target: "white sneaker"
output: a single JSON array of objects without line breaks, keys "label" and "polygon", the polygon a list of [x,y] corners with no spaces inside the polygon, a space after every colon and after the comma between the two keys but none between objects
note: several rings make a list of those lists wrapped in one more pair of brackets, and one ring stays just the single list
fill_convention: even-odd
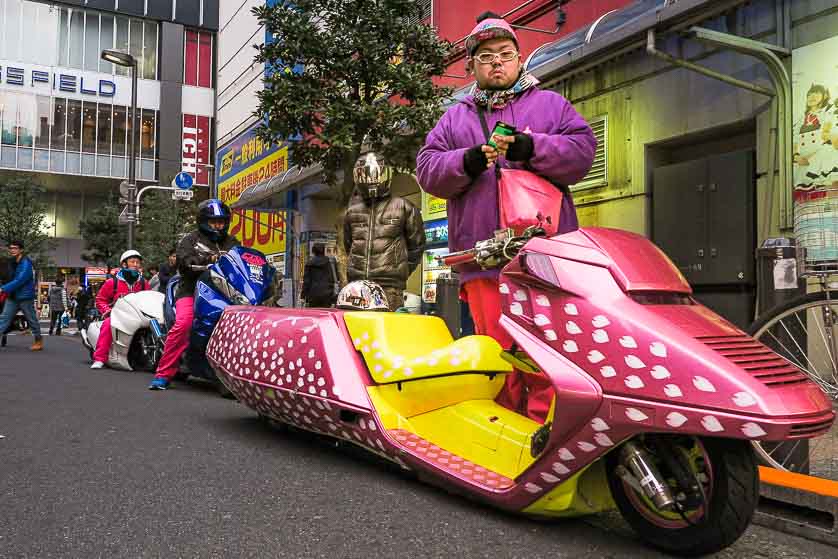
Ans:
[{"label": "white sneaker", "polygon": [[90,367],[90,369],[101,369],[104,367],[104,363],[100,361],[94,361]]}]

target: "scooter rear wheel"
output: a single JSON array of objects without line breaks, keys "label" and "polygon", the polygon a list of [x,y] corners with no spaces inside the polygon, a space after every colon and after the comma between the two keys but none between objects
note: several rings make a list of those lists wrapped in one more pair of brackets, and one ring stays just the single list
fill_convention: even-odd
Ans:
[{"label": "scooter rear wheel", "polygon": [[[694,447],[686,450],[694,457],[693,464],[704,464],[704,471],[695,472],[705,491],[704,504],[693,508],[684,515],[657,509],[649,499],[616,475],[615,470],[619,461],[619,451],[609,454],[608,480],[613,498],[622,515],[640,537],[651,545],[667,552],[684,556],[695,556],[717,552],[734,543],[749,525],[757,505],[759,496],[759,480],[756,460],[751,446],[747,441],[713,438],[687,438],[683,439],[694,441]],[[661,474],[673,489],[676,482],[660,461]]]}]

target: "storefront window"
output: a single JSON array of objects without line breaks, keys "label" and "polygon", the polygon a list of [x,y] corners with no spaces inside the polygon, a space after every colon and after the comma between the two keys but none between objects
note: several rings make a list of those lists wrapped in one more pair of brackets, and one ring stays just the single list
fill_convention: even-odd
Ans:
[{"label": "storefront window", "polygon": [[82,102],[78,100],[68,100],[67,113],[67,134],[66,147],[67,151],[76,152],[80,151],[81,147],[82,129]]},{"label": "storefront window", "polygon": [[86,153],[95,153],[96,145],[96,128],[97,108],[96,103],[83,102],[82,133],[82,151]]},{"label": "storefront window", "polygon": [[84,48],[84,13],[80,10],[71,8],[69,11],[70,20],[69,31],[69,66],[75,68],[82,68]]},{"label": "storefront window", "polygon": [[110,154],[111,146],[111,124],[112,106],[110,105],[100,104],[98,109],[97,138],[97,153],[102,154]]},{"label": "storefront window", "polygon": [[52,112],[51,101],[49,97],[41,96],[37,96],[37,104],[38,124],[36,132],[35,141],[36,147],[45,148],[49,148],[50,123],[51,125]]},{"label": "storefront window", "polygon": [[53,125],[50,145],[53,150],[64,150],[66,137],[66,115],[67,105],[65,99],[55,98],[53,105]]},{"label": "storefront window", "polygon": [[[121,16],[115,16],[116,26],[116,30],[115,49],[125,52],[129,52],[129,19]],[[116,74],[125,76],[129,74],[129,68],[121,66],[115,66]]]},{"label": "storefront window", "polygon": [[97,71],[100,58],[99,41],[100,32],[99,25],[99,16],[97,13],[89,12],[85,15],[85,36],[84,40],[85,44],[84,53],[84,70]]},{"label": "storefront window", "polygon": [[17,117],[18,113],[17,94],[13,93],[0,91],[0,122],[0,141],[6,145],[16,145],[17,139]]},{"label": "storefront window", "polygon": [[155,159],[155,154],[156,137],[155,130],[155,110],[142,109],[141,142],[141,157],[144,159]]},{"label": "storefront window", "polygon": [[158,24],[150,22],[144,22],[143,68],[142,77],[146,79],[156,79],[157,73],[157,54],[158,32]]},{"label": "storefront window", "polygon": [[129,43],[129,53],[134,57],[137,62],[138,77],[142,77],[143,73],[143,22],[138,20],[130,20]]},{"label": "storefront window", "polygon": [[113,105],[113,155],[118,156],[125,156],[126,152],[127,130],[127,109],[123,106]]},{"label": "storefront window", "polygon": [[[114,20],[113,16],[105,14],[101,14],[100,31],[100,50],[112,49],[114,45]],[[113,73],[113,65],[109,62],[102,60],[100,56],[99,61],[99,71],[105,73]]]}]

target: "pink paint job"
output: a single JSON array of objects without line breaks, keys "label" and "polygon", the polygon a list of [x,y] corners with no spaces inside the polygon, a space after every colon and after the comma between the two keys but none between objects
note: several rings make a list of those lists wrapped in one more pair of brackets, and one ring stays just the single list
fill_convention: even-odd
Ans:
[{"label": "pink paint job", "polygon": [[458,469],[438,459],[445,450],[402,430],[384,432],[365,391],[373,382],[347,331],[340,311],[231,307],[226,310],[208,345],[207,356],[221,379],[242,402],[267,417],[358,444],[405,467],[422,471],[437,483],[509,510],[521,510],[628,438],[652,431],[742,439],[781,440],[814,436],[828,430],[835,418],[829,401],[819,388],[792,365],[699,304],[643,305],[626,294],[633,288],[684,293],[684,286],[667,258],[645,239],[613,230],[597,229],[530,241],[524,250],[549,256],[561,287],[551,286],[523,272],[516,258],[504,269],[499,282],[505,310],[500,322],[552,382],[558,396],[548,442],[540,457],[511,484],[502,479],[496,486],[474,476],[485,473],[455,456]]}]

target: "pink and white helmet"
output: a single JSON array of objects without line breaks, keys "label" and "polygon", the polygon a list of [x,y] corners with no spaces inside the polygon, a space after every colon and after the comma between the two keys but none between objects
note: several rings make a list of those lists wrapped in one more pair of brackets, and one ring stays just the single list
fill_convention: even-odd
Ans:
[{"label": "pink and white helmet", "polygon": [[390,311],[386,295],[383,289],[376,283],[365,280],[358,280],[349,283],[341,289],[337,299],[336,307],[344,310],[367,311]]}]

